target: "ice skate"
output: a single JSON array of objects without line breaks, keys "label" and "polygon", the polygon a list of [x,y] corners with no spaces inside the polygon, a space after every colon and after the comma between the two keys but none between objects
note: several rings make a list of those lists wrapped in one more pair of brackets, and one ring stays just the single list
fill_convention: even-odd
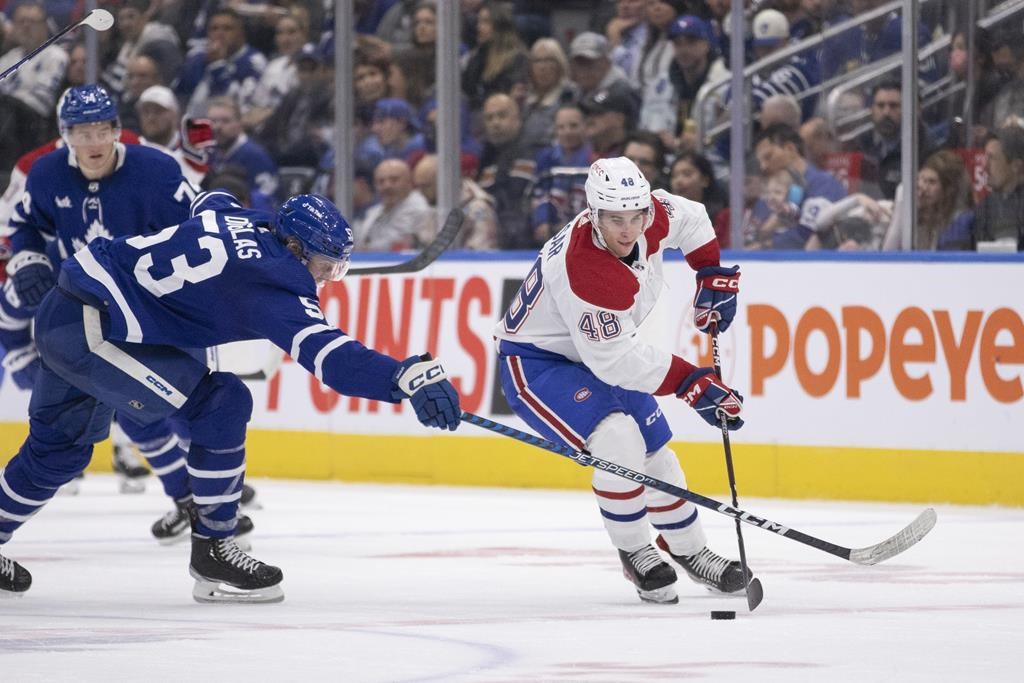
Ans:
[{"label": "ice skate", "polygon": [[[161,545],[171,545],[188,539],[191,528],[190,508],[194,505],[191,497],[175,501],[175,508],[167,513],[151,526],[151,533]],[[247,515],[239,514],[235,534],[235,539],[241,549],[247,551],[251,550],[251,544],[250,535],[254,528],[253,522]]]},{"label": "ice skate", "polygon": [[269,603],[282,601],[285,597],[279,584],[284,576],[280,569],[257,560],[240,549],[234,538],[213,539],[192,535],[192,547],[190,573],[196,580],[193,590],[193,598],[199,602]]},{"label": "ice skate", "polygon": [[143,493],[146,487],[146,479],[150,473],[141,460],[132,446],[128,445],[114,444],[112,458],[113,471],[118,475],[120,493],[124,494]]},{"label": "ice skate", "polygon": [[672,585],[677,579],[676,572],[663,558],[653,545],[648,545],[631,553],[619,549],[624,576],[635,585],[640,599],[645,602],[673,604],[678,602],[678,597]]},{"label": "ice skate", "polygon": [[676,555],[671,553],[663,537],[659,535],[656,541],[659,548],[668,553],[676,563],[681,566],[692,580],[703,585],[712,592],[733,593],[743,590],[752,577],[752,573],[748,570],[748,575],[745,582],[739,561],[729,560],[718,555],[705,546],[696,554],[689,556]]},{"label": "ice skate", "polygon": [[31,575],[25,568],[18,563],[0,554],[0,597],[20,597],[30,588],[32,580]]}]

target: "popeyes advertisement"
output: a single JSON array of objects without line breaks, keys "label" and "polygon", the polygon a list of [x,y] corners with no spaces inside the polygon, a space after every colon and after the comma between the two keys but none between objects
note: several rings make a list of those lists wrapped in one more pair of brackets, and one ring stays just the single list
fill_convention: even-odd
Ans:
[{"label": "popeyes advertisement", "polygon": [[[721,337],[725,380],[745,396],[744,428],[733,435],[736,442],[1024,453],[1024,263],[992,261],[789,261],[741,259],[740,309],[735,322]],[[418,274],[381,277],[352,277],[324,288],[320,301],[329,320],[368,345],[399,359],[427,351],[442,360],[461,396],[464,409],[524,428],[509,412],[498,388],[492,330],[533,260],[504,254],[491,256],[449,256]],[[270,381],[249,382],[256,404],[252,426],[258,428],[373,434],[427,434],[408,407],[338,396],[287,358]],[[693,271],[679,258],[666,263],[666,287],[659,304],[641,330],[641,340],[670,350],[699,365],[711,365],[710,340],[692,327]],[[660,399],[678,441],[713,441],[721,437],[678,399],[670,396]],[[0,394],[3,420],[23,419],[27,398],[4,381]],[[487,433],[466,426],[459,432],[480,436]]]}]

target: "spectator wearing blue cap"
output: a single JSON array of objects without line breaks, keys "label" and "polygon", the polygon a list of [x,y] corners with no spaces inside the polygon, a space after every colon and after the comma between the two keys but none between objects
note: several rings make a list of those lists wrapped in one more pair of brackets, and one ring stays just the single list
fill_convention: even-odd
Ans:
[{"label": "spectator wearing blue cap", "polygon": [[365,161],[375,166],[385,159],[400,159],[409,162],[414,154],[425,151],[425,141],[418,128],[418,124],[413,110],[409,103],[399,98],[389,97],[378,100],[374,107],[371,128],[372,133],[363,141],[357,152],[357,159]]},{"label": "spectator wearing blue cap", "polygon": [[668,35],[673,44],[674,58],[669,68],[669,79],[671,83],[672,108],[665,113],[664,130],[671,131],[673,135],[679,135],[687,129],[686,122],[696,118],[695,104],[700,98],[705,87],[729,76],[729,72],[715,50],[715,35],[710,23],[694,15],[683,15],[675,20],[668,28]]}]

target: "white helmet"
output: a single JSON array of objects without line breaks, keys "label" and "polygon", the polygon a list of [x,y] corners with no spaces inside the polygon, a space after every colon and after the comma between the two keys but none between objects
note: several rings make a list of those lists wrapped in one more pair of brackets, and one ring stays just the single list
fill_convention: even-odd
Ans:
[{"label": "white helmet", "polygon": [[627,210],[647,210],[649,214],[645,228],[649,226],[652,218],[651,188],[649,183],[635,163],[625,157],[617,157],[597,160],[591,165],[585,187],[587,202],[591,215],[592,223],[596,228],[598,221],[598,212],[602,210],[622,211]]}]

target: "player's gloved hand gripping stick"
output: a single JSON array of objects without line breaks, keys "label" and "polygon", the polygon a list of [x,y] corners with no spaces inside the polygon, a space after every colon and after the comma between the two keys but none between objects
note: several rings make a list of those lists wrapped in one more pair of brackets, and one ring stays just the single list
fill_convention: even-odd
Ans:
[{"label": "player's gloved hand gripping stick", "polygon": [[408,398],[413,407],[420,422],[425,426],[453,431],[460,425],[460,408],[458,394],[448,380],[447,375],[439,360],[435,360],[428,354],[408,358],[399,365],[393,377],[395,388],[392,392],[392,397],[396,400]]}]

